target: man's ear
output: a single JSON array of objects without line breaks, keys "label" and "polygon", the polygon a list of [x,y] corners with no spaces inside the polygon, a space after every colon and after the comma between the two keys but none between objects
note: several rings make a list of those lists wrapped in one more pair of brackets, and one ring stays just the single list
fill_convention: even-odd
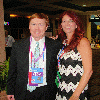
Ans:
[{"label": "man's ear", "polygon": [[77,29],[77,24],[76,27]]},{"label": "man's ear", "polygon": [[46,31],[48,28],[48,26],[46,26]]},{"label": "man's ear", "polygon": [[29,28],[30,30],[30,26],[29,24]]}]

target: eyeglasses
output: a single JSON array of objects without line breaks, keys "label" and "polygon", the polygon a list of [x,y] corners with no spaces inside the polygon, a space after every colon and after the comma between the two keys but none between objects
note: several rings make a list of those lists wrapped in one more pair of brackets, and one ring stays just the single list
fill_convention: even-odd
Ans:
[{"label": "eyeglasses", "polygon": [[31,23],[32,26],[36,26],[39,25],[37,26],[42,27],[46,25],[45,23],[41,23],[37,24],[35,23]]}]

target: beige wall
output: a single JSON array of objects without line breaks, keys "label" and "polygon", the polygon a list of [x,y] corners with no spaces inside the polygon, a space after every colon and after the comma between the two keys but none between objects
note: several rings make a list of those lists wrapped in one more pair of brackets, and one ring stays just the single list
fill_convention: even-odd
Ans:
[{"label": "beige wall", "polygon": [[0,0],[0,62],[2,62],[6,59],[5,50],[5,39],[4,26],[4,15],[3,4],[3,0]]},{"label": "beige wall", "polygon": [[89,22],[90,15],[87,15],[87,37],[91,44],[91,22]]}]

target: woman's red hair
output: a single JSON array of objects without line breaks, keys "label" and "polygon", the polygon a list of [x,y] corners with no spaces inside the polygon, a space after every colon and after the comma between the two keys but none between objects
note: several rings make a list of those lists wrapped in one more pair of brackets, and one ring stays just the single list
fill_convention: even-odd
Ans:
[{"label": "woman's red hair", "polygon": [[[75,33],[74,33],[70,42],[68,46],[66,46],[64,50],[65,50],[65,52],[72,50],[74,50],[75,46],[76,48],[77,46],[82,38],[83,38],[84,34],[84,29],[82,23],[80,19],[74,12],[70,11],[67,11],[63,12],[60,16],[60,21],[59,32],[58,33],[59,39],[60,37],[63,42],[66,38],[67,40],[66,34],[63,30],[61,26],[62,19],[64,15],[66,15],[70,16],[75,23],[76,23],[77,27],[75,30]],[[66,42],[67,42],[67,41],[66,40]]]}]

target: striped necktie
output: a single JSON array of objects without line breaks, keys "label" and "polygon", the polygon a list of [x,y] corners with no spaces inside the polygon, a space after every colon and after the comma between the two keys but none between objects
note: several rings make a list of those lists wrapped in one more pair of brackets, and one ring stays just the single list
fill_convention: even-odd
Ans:
[{"label": "striped necktie", "polygon": [[[39,56],[39,42],[36,42],[36,47],[34,53],[34,59],[36,60]],[[38,60],[33,64],[35,64],[35,68],[38,68],[39,66],[39,60]]]},{"label": "striped necktie", "polygon": [[[36,42],[36,47],[34,53],[34,59],[36,60],[39,56],[39,42]],[[29,86],[27,83],[27,90],[29,90],[31,92],[36,89],[36,86]],[[34,64],[35,64],[33,67],[32,65],[33,69],[35,65],[35,69],[36,68],[40,67],[39,66],[39,60],[37,60]],[[33,61],[34,61],[34,60],[33,59]]]}]

